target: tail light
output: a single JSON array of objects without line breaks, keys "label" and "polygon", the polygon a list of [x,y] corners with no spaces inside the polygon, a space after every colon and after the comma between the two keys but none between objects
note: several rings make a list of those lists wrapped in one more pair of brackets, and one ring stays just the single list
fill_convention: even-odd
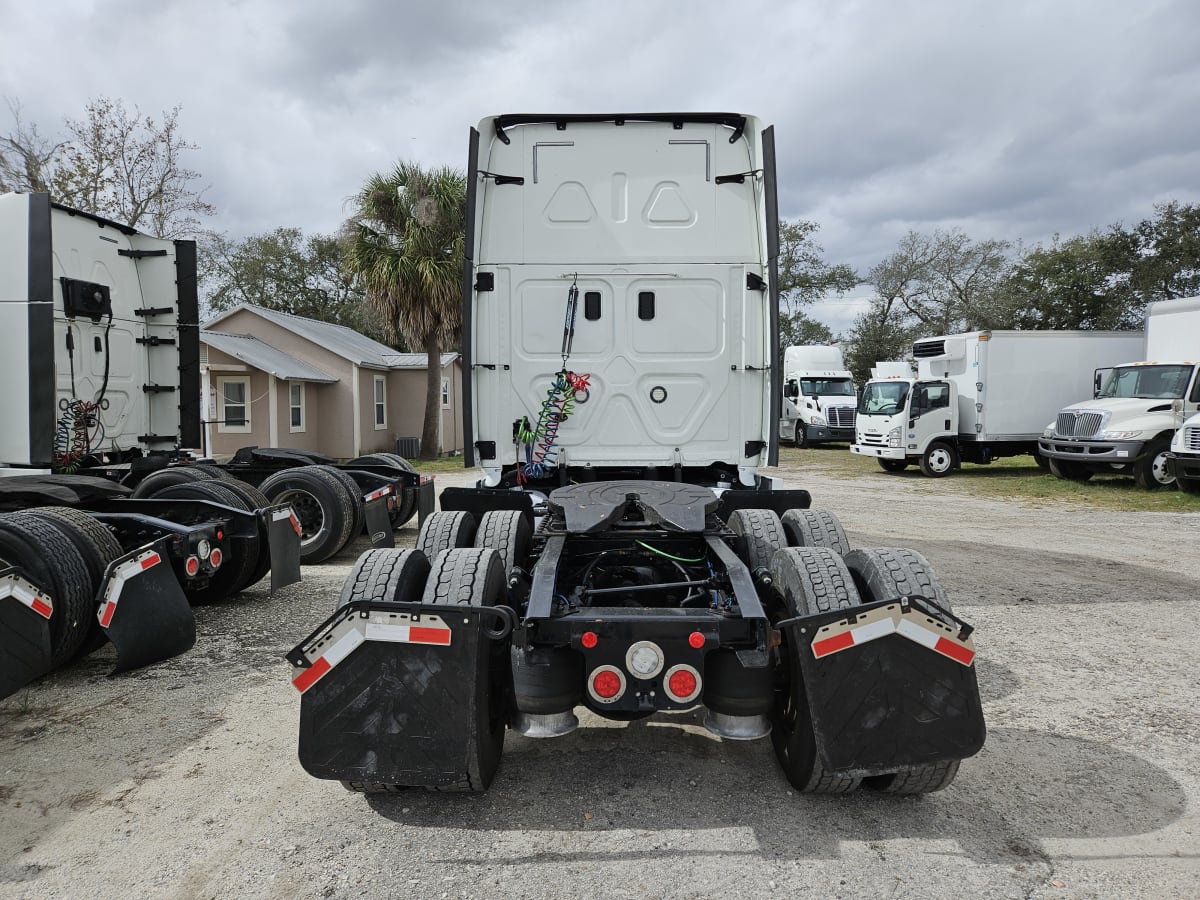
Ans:
[{"label": "tail light", "polygon": [[701,693],[702,682],[698,671],[690,665],[682,664],[674,666],[667,670],[664,679],[664,689],[669,698],[678,703],[687,703],[696,700]]},{"label": "tail light", "polygon": [[626,680],[624,674],[614,666],[605,665],[595,668],[588,678],[587,684],[589,693],[596,702],[603,704],[608,704],[617,701],[624,693],[626,689]]},{"label": "tail light", "polygon": [[223,554],[219,548],[215,548],[210,551],[209,562],[214,570],[221,566],[223,559]]},{"label": "tail light", "polygon": [[190,577],[194,577],[198,574],[200,566],[200,562],[197,556],[191,555],[187,557],[185,564],[185,572]]}]

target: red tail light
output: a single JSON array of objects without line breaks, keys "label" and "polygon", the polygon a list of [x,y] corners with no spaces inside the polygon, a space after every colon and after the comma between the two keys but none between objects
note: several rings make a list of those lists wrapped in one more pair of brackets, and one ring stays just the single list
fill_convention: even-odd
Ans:
[{"label": "red tail light", "polygon": [[199,570],[200,565],[199,560],[196,556],[192,555],[193,556],[188,556],[185,562],[185,572],[189,577],[193,577],[197,575]]},{"label": "red tail light", "polygon": [[214,548],[211,552],[209,559],[211,566],[215,569],[219,567],[223,560],[223,553],[218,549]]},{"label": "red tail light", "polygon": [[680,703],[686,703],[695,700],[701,692],[701,679],[697,670],[689,665],[683,664],[671,667],[666,673],[664,680],[664,690],[673,701]]},{"label": "red tail light", "polygon": [[605,704],[614,702],[622,696],[626,688],[626,680],[624,674],[618,669],[612,666],[606,665],[595,668],[588,679],[588,690],[593,699],[600,703]]}]

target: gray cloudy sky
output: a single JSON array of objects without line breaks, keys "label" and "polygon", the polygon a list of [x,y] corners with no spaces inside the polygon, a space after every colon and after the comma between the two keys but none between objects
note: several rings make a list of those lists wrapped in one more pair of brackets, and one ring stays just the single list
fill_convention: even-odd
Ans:
[{"label": "gray cloudy sky", "polygon": [[[17,100],[45,135],[59,132],[63,115],[78,117],[88,99],[103,94],[156,115],[179,103],[183,135],[201,147],[189,156],[218,212],[212,226],[237,238],[285,225],[332,233],[346,214],[345,202],[369,172],[388,168],[399,157],[464,167],[467,127],[498,112],[724,110],[753,113],[776,125],[782,215],[816,220],[828,259],[865,271],[891,251],[905,231],[960,227],[969,235],[1038,242],[1115,222],[1136,223],[1164,199],[1200,203],[1200,4],[1191,0],[1006,0],[900,0],[808,2],[608,0],[604,2],[370,2],[366,0],[182,0],[154,3],[131,0],[0,0],[0,95]],[[828,303],[815,313],[837,330],[850,323],[856,304]]]}]

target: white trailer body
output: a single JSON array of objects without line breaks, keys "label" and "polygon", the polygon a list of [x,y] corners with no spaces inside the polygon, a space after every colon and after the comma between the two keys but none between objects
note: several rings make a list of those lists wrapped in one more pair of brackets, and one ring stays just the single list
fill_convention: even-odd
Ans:
[{"label": "white trailer body", "polygon": [[536,426],[558,372],[586,374],[587,385],[552,435],[553,452],[538,459],[539,472],[604,466],[699,467],[720,463],[739,469],[743,482],[753,484],[755,467],[775,461],[770,421],[778,409],[772,376],[774,304],[771,291],[767,221],[774,212],[764,166],[763,130],[756,119],[715,115],[670,122],[629,117],[614,133],[613,124],[567,116],[570,128],[539,116],[484,119],[471,170],[485,171],[474,193],[473,222],[479,245],[467,249],[475,298],[464,310],[471,376],[466,389],[467,463],[482,466],[489,484],[499,484],[503,468],[528,465],[516,438],[522,423]]},{"label": "white trailer body", "polygon": [[1155,302],[1147,310],[1143,346],[1127,354],[1122,361],[1096,383],[1094,391],[1079,393],[1075,400],[1064,404],[1046,426],[1039,447],[1055,476],[1083,482],[1098,473],[1131,475],[1141,488],[1172,487],[1176,479],[1170,457],[1172,437],[1188,418],[1200,411],[1200,296]]},{"label": "white trailer body", "polygon": [[913,374],[913,367],[911,363],[905,360],[898,360],[894,361],[879,361],[871,368],[870,375],[871,380],[876,380],[888,378],[911,378]]},{"label": "white trailer body", "polygon": [[1141,344],[1141,333],[1072,331],[983,331],[918,340],[913,347],[918,377],[873,379],[864,389],[852,452],[878,458],[885,469],[894,470],[919,462],[927,475],[947,475],[963,461],[985,464],[997,458],[1035,453],[1046,417],[1059,408],[1063,398],[1087,389],[1094,381],[1096,370],[1109,366]]},{"label": "white trailer body", "polygon": [[828,345],[789,346],[784,352],[783,393],[779,423],[779,437],[801,447],[816,443],[854,440],[854,420],[857,396],[852,374],[846,369],[841,347]]}]

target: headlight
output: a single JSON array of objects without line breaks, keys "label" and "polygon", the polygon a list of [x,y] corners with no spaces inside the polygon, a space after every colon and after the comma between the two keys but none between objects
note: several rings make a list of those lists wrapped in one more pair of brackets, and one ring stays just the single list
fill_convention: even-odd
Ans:
[{"label": "headlight", "polygon": [[901,447],[902,432],[902,428],[898,426],[892,429],[888,434],[888,447]]},{"label": "headlight", "polygon": [[1043,430],[1042,436],[1044,438],[1051,438],[1055,435],[1056,431],[1055,427],[1055,423],[1052,423]]},{"label": "headlight", "polygon": [[822,427],[826,425],[825,419],[821,416],[815,414],[812,418],[811,424],[814,426]]},{"label": "headlight", "polygon": [[1130,431],[1107,431],[1103,432],[1098,436],[1100,440],[1131,440],[1140,438],[1144,432],[1138,430]]}]

